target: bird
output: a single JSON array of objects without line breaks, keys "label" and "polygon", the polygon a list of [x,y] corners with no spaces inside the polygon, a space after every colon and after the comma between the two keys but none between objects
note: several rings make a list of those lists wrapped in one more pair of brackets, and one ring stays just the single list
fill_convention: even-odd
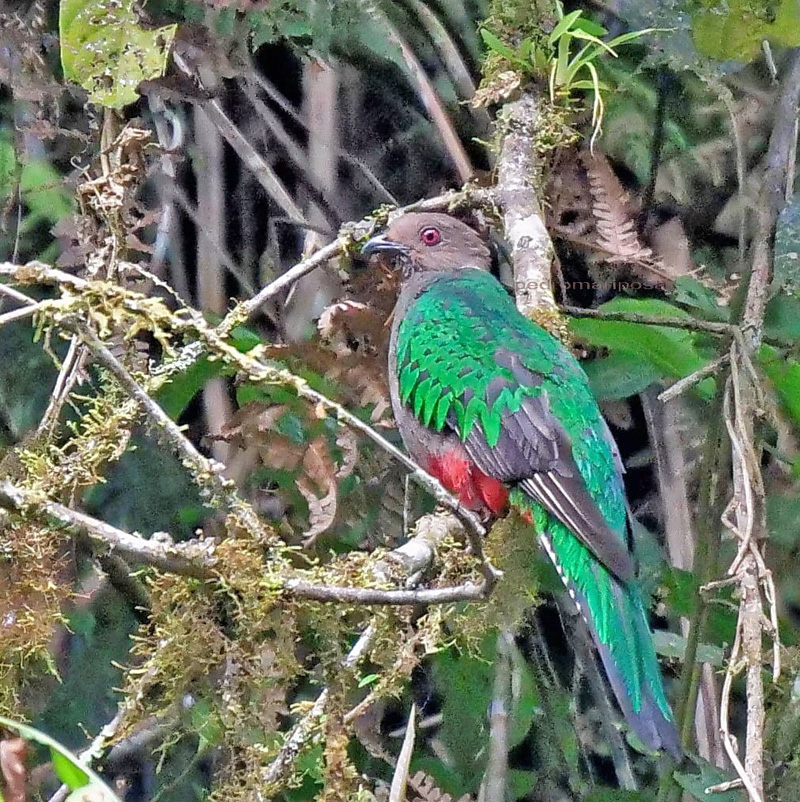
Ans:
[{"label": "bird", "polygon": [[489,520],[514,507],[531,526],[589,627],[612,689],[628,724],[647,749],[681,755],[676,723],[666,695],[628,536],[628,515],[619,450],[590,390],[587,376],[568,347],[519,311],[507,289],[490,273],[491,253],[481,237],[469,226],[446,213],[405,213],[362,247],[363,257],[383,256],[400,272],[400,290],[391,320],[388,371],[392,408],[401,438],[411,457],[471,510]]}]

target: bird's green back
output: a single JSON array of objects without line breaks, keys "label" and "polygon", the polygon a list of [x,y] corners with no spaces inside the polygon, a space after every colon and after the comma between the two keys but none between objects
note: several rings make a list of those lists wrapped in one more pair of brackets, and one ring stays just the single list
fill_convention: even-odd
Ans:
[{"label": "bird's green back", "polygon": [[[622,485],[606,430],[582,368],[566,347],[539,326],[522,316],[501,284],[486,271],[468,268],[431,283],[409,308],[398,329],[397,366],[401,399],[424,424],[440,432],[451,409],[455,415],[462,440],[466,439],[474,425],[481,426],[491,447],[497,443],[503,411],[517,412],[526,396],[536,397],[546,393],[550,409],[571,439],[573,456],[589,493],[612,528],[625,538],[626,510]],[[525,367],[541,382],[521,385],[510,369],[499,364],[496,355],[499,348],[517,354]],[[486,394],[491,381],[499,376],[508,380],[513,389],[504,390],[491,404]]]}]

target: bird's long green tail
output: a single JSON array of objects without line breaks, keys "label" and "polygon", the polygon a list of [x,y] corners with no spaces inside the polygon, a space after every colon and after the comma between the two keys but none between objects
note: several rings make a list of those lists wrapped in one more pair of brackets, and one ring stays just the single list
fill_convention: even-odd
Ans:
[{"label": "bird's long green tail", "polygon": [[591,631],[612,688],[625,716],[635,733],[646,746],[653,749],[666,749],[677,757],[680,753],[678,734],[664,690],[643,600],[639,588],[633,583],[624,585],[609,573],[570,531],[520,490],[511,493],[511,503],[521,510],[530,512],[538,536]]}]

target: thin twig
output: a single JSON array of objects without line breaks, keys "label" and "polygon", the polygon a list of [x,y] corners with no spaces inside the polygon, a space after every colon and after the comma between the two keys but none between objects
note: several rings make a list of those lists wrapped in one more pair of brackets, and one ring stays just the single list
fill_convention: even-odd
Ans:
[{"label": "thin twig", "polygon": [[30,317],[36,314],[45,307],[50,302],[46,301],[41,302],[28,306],[23,306],[17,309],[1,314],[0,315],[0,327],[13,321]]},{"label": "thin twig", "polygon": [[29,306],[37,304],[35,300],[13,288],[0,282],[0,295],[5,295],[19,302]]},{"label": "thin twig", "polygon": [[[303,277],[329,260],[340,256],[353,239],[353,231],[363,230],[365,236],[374,229],[375,220],[369,217],[349,226],[333,241],[294,266],[261,290],[252,298],[238,304],[220,323],[217,331],[220,336],[227,336],[234,327],[245,322],[256,313],[259,308]],[[451,191],[435,197],[410,204],[397,210],[390,215],[390,219],[412,211],[428,211],[447,210],[469,203],[476,205],[492,205],[496,198],[494,191],[482,189],[469,189],[460,191]]]},{"label": "thin twig", "polygon": [[[270,764],[262,773],[262,781],[265,786],[270,787],[282,781],[288,774],[295,760],[314,732],[325,710],[329,694],[326,687],[317,698],[312,707],[300,720],[286,737],[283,745],[277,755]],[[370,623],[342,662],[343,669],[351,669],[364,657],[371,647],[377,632],[376,623]],[[261,793],[256,799],[262,799]]]},{"label": "thin twig", "polygon": [[704,379],[717,373],[719,369],[728,363],[730,359],[730,355],[726,353],[691,374],[676,382],[660,393],[657,397],[660,402],[666,402],[674,399]]},{"label": "thin twig", "polygon": [[558,308],[567,315],[578,318],[590,318],[611,321],[624,322],[655,326],[661,326],[669,328],[685,329],[690,331],[705,332],[722,336],[732,334],[736,327],[728,323],[707,321],[689,317],[664,317],[624,312],[587,309],[571,306],[562,306]]},{"label": "thin twig", "polygon": [[495,672],[490,714],[489,750],[481,797],[484,802],[505,802],[508,777],[509,732],[512,698],[512,668],[511,651],[514,647],[513,635],[508,629],[502,629],[497,636],[497,647],[494,668]]}]

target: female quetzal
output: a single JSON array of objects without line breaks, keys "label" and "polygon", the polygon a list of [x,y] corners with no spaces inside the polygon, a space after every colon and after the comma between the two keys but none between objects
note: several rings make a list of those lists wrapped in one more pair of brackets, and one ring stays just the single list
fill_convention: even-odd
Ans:
[{"label": "female quetzal", "polygon": [[491,254],[473,229],[447,215],[414,213],[403,216],[364,246],[363,253],[384,253],[402,269],[401,289],[393,317],[389,357],[389,379],[394,415],[409,454],[471,509],[486,515],[500,515],[510,502],[530,522],[589,626],[616,697],[633,730],[647,747],[679,754],[677,731],[665,694],[627,537],[627,514],[619,453],[589,388],[587,378],[575,358],[560,342],[521,314],[501,284],[488,272]]}]

